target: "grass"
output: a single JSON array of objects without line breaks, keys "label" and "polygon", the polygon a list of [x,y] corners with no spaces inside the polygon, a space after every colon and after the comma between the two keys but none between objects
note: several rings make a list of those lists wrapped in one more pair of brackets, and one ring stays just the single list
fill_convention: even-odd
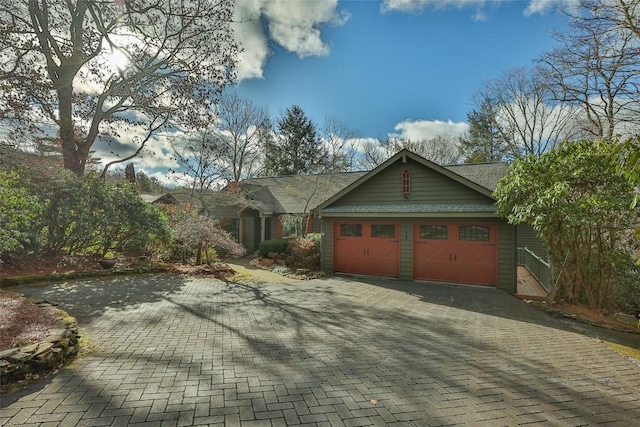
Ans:
[{"label": "grass", "polygon": [[639,360],[640,360],[640,349],[637,349],[605,340],[604,342],[607,346],[620,354]]}]

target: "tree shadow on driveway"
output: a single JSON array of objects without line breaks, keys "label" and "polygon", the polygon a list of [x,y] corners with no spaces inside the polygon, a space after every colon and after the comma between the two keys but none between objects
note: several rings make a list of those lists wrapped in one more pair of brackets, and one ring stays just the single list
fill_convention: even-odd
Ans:
[{"label": "tree shadow on driveway", "polygon": [[132,306],[144,303],[151,303],[159,301],[166,295],[178,292],[182,289],[188,279],[182,276],[165,274],[144,274],[78,280],[46,285],[28,285],[12,288],[14,292],[21,293],[26,297],[36,300],[42,300],[56,304],[60,308],[76,318],[81,326],[89,324],[108,310],[124,311]]},{"label": "tree shadow on driveway", "polygon": [[568,317],[559,317],[552,314],[524,301],[509,293],[493,287],[439,283],[435,282],[403,281],[396,279],[362,276],[338,276],[330,279],[340,281],[355,281],[377,287],[383,290],[400,291],[421,301],[432,304],[519,321],[568,331],[577,332],[592,338],[607,340],[635,348],[640,349],[640,333],[620,331],[588,324]]}]

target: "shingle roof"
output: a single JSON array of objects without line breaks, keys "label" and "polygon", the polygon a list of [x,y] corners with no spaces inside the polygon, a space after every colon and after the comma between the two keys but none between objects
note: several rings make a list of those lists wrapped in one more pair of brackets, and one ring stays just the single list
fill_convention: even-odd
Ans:
[{"label": "shingle roof", "polygon": [[341,173],[310,175],[302,175],[256,178],[248,179],[241,182],[242,187],[249,197],[253,205],[264,212],[285,213],[304,213],[317,206],[337,192],[349,185],[367,173],[365,172],[347,172]]},{"label": "shingle roof", "polygon": [[[249,201],[249,206],[266,213],[304,213],[318,206],[369,172],[345,172],[341,173],[310,175],[301,175],[254,178],[243,180],[240,184]],[[500,178],[505,175],[508,165],[501,163],[482,163],[444,166],[446,169],[475,183],[493,192]],[[458,205],[454,208],[448,205],[439,205],[427,207],[420,205],[413,205],[417,212],[426,209],[446,209],[450,212],[468,208],[467,212],[487,212],[487,206]],[[379,212],[388,212],[384,209],[403,209],[399,207],[390,207],[368,206],[361,209],[380,208]],[[437,210],[431,210],[425,212],[440,212]]]},{"label": "shingle roof", "polygon": [[485,204],[413,204],[409,205],[363,205],[349,206],[327,207],[322,210],[323,214],[328,213],[422,213],[495,213],[496,209],[494,206]]},{"label": "shingle roof", "polygon": [[498,181],[507,173],[508,165],[504,163],[479,163],[477,164],[469,164],[451,165],[445,166],[445,168],[478,184],[492,191],[495,191]]}]

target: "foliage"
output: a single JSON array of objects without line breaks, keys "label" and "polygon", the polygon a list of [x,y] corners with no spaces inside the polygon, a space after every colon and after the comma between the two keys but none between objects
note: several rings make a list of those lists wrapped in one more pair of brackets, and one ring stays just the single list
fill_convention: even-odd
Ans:
[{"label": "foliage", "polygon": [[173,222],[172,227],[174,231],[175,238],[184,247],[183,257],[183,261],[186,261],[185,254],[189,252],[195,252],[196,257],[195,262],[197,265],[202,264],[203,258],[203,254],[208,264],[215,260],[208,257],[212,255],[231,256],[236,257],[243,256],[246,252],[243,246],[235,242],[230,234],[217,225],[213,219],[204,215],[198,215],[191,211],[186,211],[188,212],[181,221]]},{"label": "foliage", "polygon": [[0,109],[0,116],[19,124],[15,130],[18,137],[32,134],[33,127],[40,123],[43,131],[53,125],[58,132],[65,167],[78,175],[83,175],[91,148],[98,137],[113,141],[125,127],[132,134],[139,133],[145,135],[134,141],[139,148],[115,161],[126,161],[138,154],[153,134],[174,123],[197,127],[210,112],[222,88],[234,79],[235,58],[239,50],[233,39],[231,24],[233,17],[233,2],[229,0],[188,2],[177,2],[170,0],[139,0],[117,1],[86,0],[68,1],[22,0],[0,7],[0,43],[4,60],[0,64],[0,89],[4,101]]},{"label": "foliage", "polygon": [[144,193],[158,194],[167,192],[168,188],[161,183],[156,177],[151,177],[147,176],[144,172],[140,171],[136,173],[135,180],[135,185],[139,192]]},{"label": "foliage", "polygon": [[317,135],[316,126],[305,114],[299,106],[295,105],[286,110],[285,114],[278,122],[278,129],[279,133],[275,139],[270,140],[265,149],[266,153],[265,172],[266,176],[274,176],[317,173],[325,169],[327,160],[320,140]]},{"label": "foliage", "polygon": [[0,171],[0,225],[0,258],[34,246],[35,244],[34,224],[41,213],[42,205],[38,199],[29,193],[29,191],[19,183],[19,177],[14,173],[9,173]]},{"label": "foliage", "polygon": [[639,212],[632,207],[636,194],[633,184],[616,172],[615,142],[605,140],[597,142],[588,141],[566,142],[539,157],[529,156],[512,164],[506,176],[501,180],[495,193],[499,214],[515,224],[528,222],[537,231],[548,247],[554,277],[558,284],[557,291],[559,297],[570,303],[583,303],[594,309],[608,309],[617,287],[625,283],[625,273],[632,264],[632,252],[637,249],[637,241],[633,238],[632,231],[640,222]]},{"label": "foliage", "polygon": [[478,100],[475,108],[467,114],[467,119],[469,127],[462,137],[459,138],[459,147],[460,153],[464,158],[464,163],[499,162],[504,161],[509,159],[509,149],[507,145],[500,135],[500,132],[496,125],[496,119],[499,107],[493,99],[487,97],[484,99]]},{"label": "foliage", "polygon": [[289,241],[289,249],[291,256],[287,258],[287,265],[296,268],[305,268],[310,270],[319,271],[320,269],[320,240],[317,234],[311,234],[306,237],[298,238],[294,238]]},{"label": "foliage", "polygon": [[269,239],[271,240],[266,240],[260,243],[258,248],[259,252],[262,257],[270,257],[270,254],[287,255],[290,253],[289,243],[289,239]]},{"label": "foliage", "polygon": [[22,170],[20,177],[21,183],[34,201],[41,207],[30,225],[30,232],[35,238],[31,249],[51,254],[66,254],[87,253],[103,255],[110,251],[120,251],[127,246],[145,252],[148,247],[155,242],[169,240],[170,234],[164,216],[154,207],[144,202],[139,196],[132,185],[128,183],[113,186],[94,176],[78,177],[72,172],[62,169],[52,171]]},{"label": "foliage", "polygon": [[283,233],[284,237],[293,236],[300,236],[305,235],[308,227],[309,214],[285,214],[280,216]]}]

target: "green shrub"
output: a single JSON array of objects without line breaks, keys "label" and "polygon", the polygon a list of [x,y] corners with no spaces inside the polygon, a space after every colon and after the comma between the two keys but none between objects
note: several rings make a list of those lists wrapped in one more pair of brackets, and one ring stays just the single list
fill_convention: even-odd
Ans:
[{"label": "green shrub", "polygon": [[265,240],[259,244],[259,252],[261,256],[265,257],[269,257],[271,253],[275,253],[281,255],[289,255],[289,239],[272,239],[270,240]]},{"label": "green shrub", "polygon": [[28,190],[22,185],[18,176],[14,173],[7,173],[0,171],[0,257],[9,255],[29,249],[35,249],[37,241],[34,229],[42,209],[42,205],[37,198],[29,194]]}]

